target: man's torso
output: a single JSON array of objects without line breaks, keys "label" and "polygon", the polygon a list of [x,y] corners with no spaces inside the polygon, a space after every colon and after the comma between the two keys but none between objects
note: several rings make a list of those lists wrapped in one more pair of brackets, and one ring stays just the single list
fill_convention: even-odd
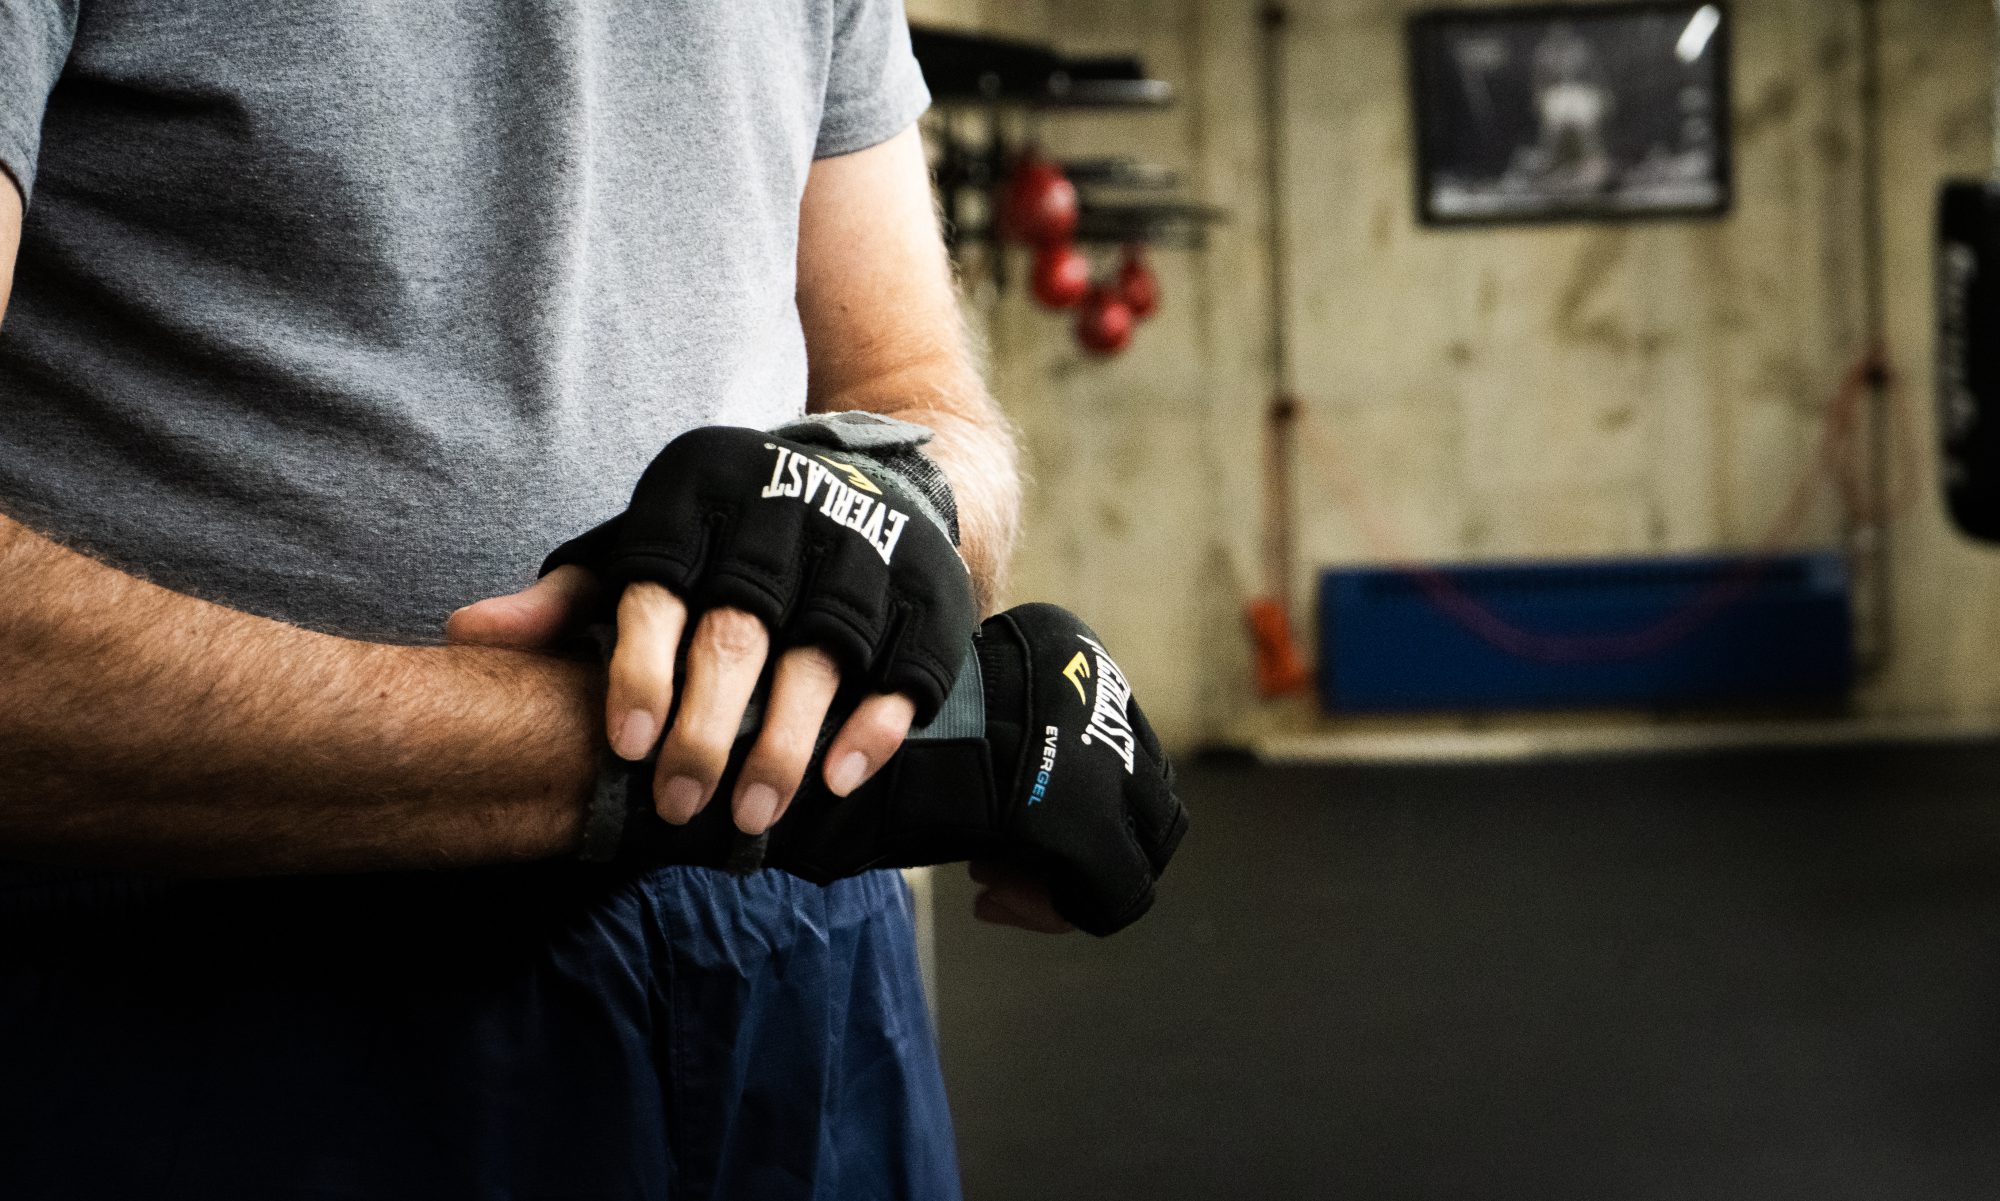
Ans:
[{"label": "man's torso", "polygon": [[450,0],[276,0],[264,4],[95,0],[81,6],[68,64],[50,97],[14,296],[0,340],[0,507],[35,527],[170,587],[311,627],[390,641],[434,638],[450,608],[522,585],[545,549],[614,510],[654,449],[691,425],[776,423],[802,409],[806,363],[794,301],[797,208],[819,128],[835,16],[824,0],[455,3]]}]

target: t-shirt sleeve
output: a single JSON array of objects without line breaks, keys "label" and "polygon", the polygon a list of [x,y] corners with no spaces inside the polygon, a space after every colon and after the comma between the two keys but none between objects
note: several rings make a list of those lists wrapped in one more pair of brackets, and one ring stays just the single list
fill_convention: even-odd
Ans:
[{"label": "t-shirt sleeve", "polygon": [[858,151],[885,141],[909,127],[928,107],[930,98],[912,49],[902,0],[833,0],[834,31],[827,85],[815,156],[822,158]]},{"label": "t-shirt sleeve", "polygon": [[13,177],[25,198],[31,193],[35,176],[44,114],[50,93],[68,57],[75,33],[77,0],[0,0],[0,170]]}]

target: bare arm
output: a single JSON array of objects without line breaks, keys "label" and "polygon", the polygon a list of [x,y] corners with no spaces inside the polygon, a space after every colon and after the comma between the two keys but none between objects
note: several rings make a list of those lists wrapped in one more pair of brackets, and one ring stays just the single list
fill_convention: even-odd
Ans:
[{"label": "bare arm", "polygon": [[4,315],[10,295],[15,262],[18,251],[23,213],[22,197],[11,177],[0,170],[0,318]]},{"label": "bare arm", "polygon": [[[920,138],[914,127],[879,147],[816,162],[809,177],[801,212],[798,297],[811,366],[808,405],[815,412],[865,409],[928,425],[938,435],[926,450],[948,476],[957,500],[964,553],[984,612],[998,610],[1018,527],[1021,498],[1015,445],[1010,428],[984,386],[968,338],[940,231]],[[1068,930],[1038,878],[997,864],[974,864],[975,915],[985,921],[1048,933]],[[908,725],[880,731],[877,767]]]},{"label": "bare arm", "polygon": [[[0,520],[0,858],[116,864],[224,874],[454,865],[545,857],[575,844],[593,768],[599,680],[584,667],[503,649],[386,646],[334,638],[237,612],[159,588],[57,546],[15,522]],[[20,231],[22,200],[10,180],[0,173],[0,312],[9,294]]]},{"label": "bare arm", "polygon": [[1017,529],[1020,499],[1015,450],[1010,430],[986,391],[970,348],[940,233],[920,139],[914,127],[879,147],[814,163],[801,210],[798,297],[811,366],[809,406],[814,412],[866,409],[924,424],[938,433],[927,449],[950,479],[958,503],[964,554],[974,574],[983,610],[996,608]]}]

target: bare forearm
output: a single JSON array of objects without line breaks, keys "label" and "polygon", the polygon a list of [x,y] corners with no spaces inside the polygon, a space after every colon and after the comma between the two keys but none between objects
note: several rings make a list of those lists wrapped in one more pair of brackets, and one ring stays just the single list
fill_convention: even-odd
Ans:
[{"label": "bare forearm", "polygon": [[825,410],[862,409],[888,414],[930,427],[937,435],[924,449],[947,475],[957,504],[962,553],[971,571],[982,613],[996,612],[1005,589],[1007,570],[1018,532],[1021,501],[1016,448],[1011,429],[988,398],[976,370],[951,356],[940,358],[885,375],[824,402]]},{"label": "bare forearm", "polygon": [[920,139],[914,128],[874,148],[814,163],[801,208],[798,297],[810,364],[808,405],[816,413],[864,408],[927,425],[938,435],[926,449],[949,477],[957,500],[963,547],[984,611],[996,609],[1018,525],[1020,499],[1013,434],[980,379],[946,256]]},{"label": "bare forearm", "polygon": [[0,314],[4,314],[10,296],[15,260],[17,255],[21,223],[23,215],[21,196],[12,179],[5,171],[0,171]]},{"label": "bare forearm", "polygon": [[971,570],[982,615],[1000,610],[1019,526],[1020,494],[1014,441],[1005,425],[976,423],[949,411],[914,414],[910,418],[929,426],[938,433],[928,451],[950,480],[957,503],[963,554]]},{"label": "bare forearm", "polygon": [[0,749],[0,858],[107,863],[222,874],[441,866],[545,857],[574,844],[592,771],[595,683],[584,666],[499,649],[381,646],[317,634],[192,599],[113,571],[0,518]]}]

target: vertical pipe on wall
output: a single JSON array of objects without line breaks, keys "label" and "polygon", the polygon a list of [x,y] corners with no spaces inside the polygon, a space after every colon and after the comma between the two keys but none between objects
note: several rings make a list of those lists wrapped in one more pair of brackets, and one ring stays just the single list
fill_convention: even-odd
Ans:
[{"label": "vertical pipe on wall", "polygon": [[1248,601],[1246,615],[1256,647],[1256,687],[1265,698],[1298,693],[1310,683],[1311,675],[1295,639],[1290,614],[1296,581],[1295,490],[1297,422],[1301,405],[1293,390],[1289,333],[1290,292],[1285,123],[1287,119],[1282,55],[1289,13],[1281,3],[1266,3],[1261,10],[1266,199],[1268,221],[1269,341],[1272,394],[1265,421],[1264,594]]},{"label": "vertical pipe on wall", "polygon": [[1267,594],[1289,608],[1296,583],[1294,518],[1295,450],[1293,427],[1299,408],[1293,386],[1289,332],[1290,292],[1290,255],[1286,185],[1286,123],[1283,50],[1289,14],[1283,4],[1269,3],[1260,10],[1266,198],[1268,226],[1269,345],[1272,398],[1266,417],[1266,508],[1264,524],[1265,586]]},{"label": "vertical pipe on wall", "polygon": [[1862,672],[1873,677],[1884,668],[1891,652],[1894,596],[1887,518],[1895,501],[1889,424],[1891,399],[1888,367],[1885,290],[1884,203],[1882,180],[1882,44],[1880,0],[1858,0],[1861,63],[1859,97],[1861,110],[1859,159],[1862,217],[1860,232],[1863,318],[1868,392],[1868,451],[1869,511],[1855,526],[1855,552],[1866,563],[1869,613],[1859,651]]}]

